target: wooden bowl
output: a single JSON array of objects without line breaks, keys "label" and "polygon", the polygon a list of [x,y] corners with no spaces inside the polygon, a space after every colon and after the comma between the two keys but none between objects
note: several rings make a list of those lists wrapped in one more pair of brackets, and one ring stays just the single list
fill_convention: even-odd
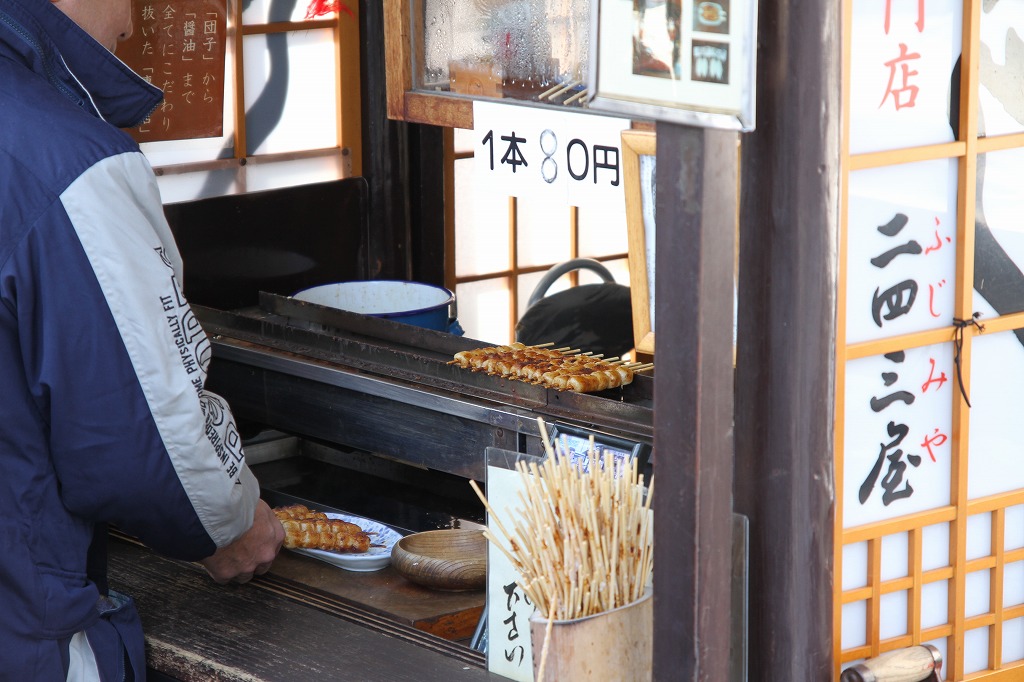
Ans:
[{"label": "wooden bowl", "polygon": [[393,546],[391,558],[391,563],[395,570],[412,582],[433,589],[449,591],[459,591],[484,589],[486,582],[487,541],[481,529],[446,529],[418,533],[404,537]]}]

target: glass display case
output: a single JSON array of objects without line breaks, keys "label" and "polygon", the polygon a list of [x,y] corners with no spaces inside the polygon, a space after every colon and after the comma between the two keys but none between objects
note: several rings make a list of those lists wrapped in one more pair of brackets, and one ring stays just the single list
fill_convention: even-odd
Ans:
[{"label": "glass display case", "polygon": [[412,4],[417,14],[413,19],[413,26],[421,25],[423,30],[412,32],[414,89],[447,91],[451,93],[563,103],[581,92],[586,79],[590,14],[590,3],[566,0],[417,0]]},{"label": "glass display case", "polygon": [[471,128],[473,99],[481,98],[513,100],[538,106],[585,107],[591,12],[590,0],[385,0],[385,31],[388,79],[389,116],[402,120]]}]

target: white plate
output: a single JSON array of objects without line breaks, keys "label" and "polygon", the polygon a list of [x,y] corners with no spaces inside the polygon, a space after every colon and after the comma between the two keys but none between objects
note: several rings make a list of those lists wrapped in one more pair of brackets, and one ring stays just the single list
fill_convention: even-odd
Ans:
[{"label": "white plate", "polygon": [[314,549],[293,549],[292,551],[310,556],[350,571],[367,572],[383,569],[390,564],[392,547],[402,536],[399,532],[377,521],[357,516],[327,512],[329,518],[342,520],[358,525],[364,532],[376,534],[370,536],[372,545],[369,551],[364,553],[343,553]]}]

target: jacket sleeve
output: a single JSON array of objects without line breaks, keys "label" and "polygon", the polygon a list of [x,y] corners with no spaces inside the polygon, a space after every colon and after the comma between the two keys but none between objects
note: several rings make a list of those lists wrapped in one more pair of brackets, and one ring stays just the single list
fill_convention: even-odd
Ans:
[{"label": "jacket sleeve", "polygon": [[180,259],[166,220],[151,167],[139,152],[113,155],[88,169],[66,189],[27,238],[20,256],[34,273],[29,296],[19,296],[19,314],[26,337],[23,343],[27,369],[39,391],[34,397],[50,428],[51,450],[64,504],[75,514],[93,521],[112,522],[166,555],[195,560],[234,540],[251,526],[259,487],[245,463],[240,438],[226,402],[203,388],[212,347],[182,294]]}]

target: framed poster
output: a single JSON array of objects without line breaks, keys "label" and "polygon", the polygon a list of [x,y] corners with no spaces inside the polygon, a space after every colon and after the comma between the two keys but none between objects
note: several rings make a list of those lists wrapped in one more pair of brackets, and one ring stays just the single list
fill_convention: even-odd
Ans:
[{"label": "framed poster", "polygon": [[641,118],[661,120],[689,125],[747,131],[754,129],[757,4],[756,0],[667,0],[657,3],[640,0],[598,0],[593,5],[588,90],[591,108]]},{"label": "framed poster", "polygon": [[628,130],[621,133],[628,239],[628,256],[635,349],[641,353],[654,355],[654,343],[655,300],[654,296],[655,258],[656,133],[646,131]]}]

